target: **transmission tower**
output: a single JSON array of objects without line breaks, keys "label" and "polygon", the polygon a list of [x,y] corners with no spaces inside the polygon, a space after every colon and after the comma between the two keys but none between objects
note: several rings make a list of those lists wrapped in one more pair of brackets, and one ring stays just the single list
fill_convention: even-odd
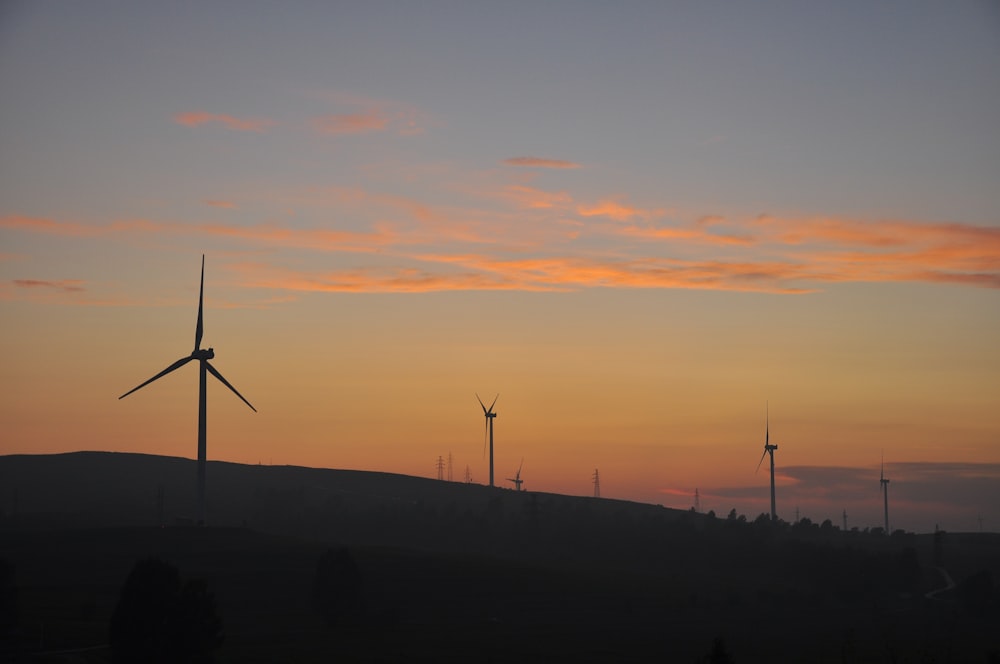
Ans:
[{"label": "transmission tower", "polygon": [[467,483],[468,484],[472,482],[472,477],[471,475],[469,466],[467,464],[465,471],[465,483]]},{"label": "transmission tower", "polygon": [[600,486],[599,473],[598,469],[595,469],[592,479],[594,487],[594,498],[600,498],[601,495],[600,490]]},{"label": "transmission tower", "polygon": [[700,502],[700,497],[698,488],[696,488],[694,494],[694,508],[696,513],[701,513]]},{"label": "transmission tower", "polygon": [[844,532],[846,532],[848,528],[847,523],[847,515],[846,508],[843,512],[842,516],[843,520],[843,528]]},{"label": "transmission tower", "polygon": [[439,455],[436,466],[437,470],[437,480],[444,480],[444,468],[445,466],[443,458]]},{"label": "transmission tower", "polygon": [[449,482],[453,481],[453,459],[452,454],[453,453],[449,452],[447,472],[447,478]]}]

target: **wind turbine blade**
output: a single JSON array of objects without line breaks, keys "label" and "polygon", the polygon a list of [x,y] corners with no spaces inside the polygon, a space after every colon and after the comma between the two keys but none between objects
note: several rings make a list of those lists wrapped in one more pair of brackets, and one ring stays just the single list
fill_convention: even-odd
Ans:
[{"label": "wind turbine blade", "polygon": [[497,394],[494,400],[489,409],[489,412],[493,412],[493,408],[498,398],[499,394]]},{"label": "wind turbine blade", "polygon": [[213,375],[225,385],[243,401],[249,407],[255,412],[257,412],[255,408],[250,403],[206,360],[205,365],[209,372]]},{"label": "wind turbine blade", "polygon": [[485,406],[479,396],[476,392],[476,397],[480,404],[483,410],[484,414],[486,414],[487,410]]},{"label": "wind turbine blade", "polygon": [[203,253],[202,261],[201,276],[199,296],[199,302],[198,315],[196,329],[194,350],[199,350],[201,341],[203,336],[203,300],[204,278],[204,266],[205,258]]},{"label": "wind turbine blade", "polygon": [[136,391],[154,381],[182,366],[193,359],[193,356],[188,356],[177,361],[159,373],[119,397],[121,399]]},{"label": "wind turbine blade", "polygon": [[765,447],[765,450],[760,460],[756,469],[755,468],[755,473],[757,472],[764,459],[767,454],[767,450]]}]

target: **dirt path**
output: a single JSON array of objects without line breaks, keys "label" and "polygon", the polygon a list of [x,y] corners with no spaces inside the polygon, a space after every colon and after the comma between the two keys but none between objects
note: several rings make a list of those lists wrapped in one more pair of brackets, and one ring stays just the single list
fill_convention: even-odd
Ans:
[{"label": "dirt path", "polygon": [[944,568],[935,566],[933,569],[937,570],[942,576],[946,584],[944,587],[933,590],[926,593],[925,596],[928,599],[941,599],[936,595],[954,589],[956,584],[948,572]]}]

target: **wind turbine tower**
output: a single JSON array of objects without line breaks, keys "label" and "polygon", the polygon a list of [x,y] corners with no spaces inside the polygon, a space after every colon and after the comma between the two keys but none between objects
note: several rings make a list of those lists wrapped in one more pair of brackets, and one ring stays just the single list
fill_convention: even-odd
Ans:
[{"label": "wind turbine tower", "polygon": [[770,516],[772,522],[777,520],[775,501],[774,459],[774,451],[778,449],[778,446],[769,444],[769,412],[766,411],[766,430],[764,451],[756,469],[758,470],[765,456],[770,455],[770,497],[771,511]]},{"label": "wind turbine tower", "polygon": [[884,453],[883,455],[880,473],[880,488],[884,498],[884,522],[885,534],[888,536],[889,532],[888,501],[887,493],[888,495],[888,485],[890,481],[884,474]]},{"label": "wind turbine tower", "polygon": [[202,262],[198,315],[196,327],[194,348],[191,354],[178,360],[159,373],[119,397],[121,399],[177,369],[193,360],[199,360],[199,413],[198,436],[197,487],[197,525],[205,525],[205,495],[207,408],[207,374],[210,373],[227,387],[249,407],[256,413],[256,409],[208,362],[215,357],[213,348],[204,349],[200,347],[203,333],[204,254]]},{"label": "wind turbine tower", "polygon": [[489,486],[494,487],[494,456],[493,433],[493,421],[497,416],[493,409],[498,397],[498,393],[488,410],[482,401],[477,392],[476,396],[483,410],[486,421],[486,430],[484,434],[488,432],[489,444]]}]

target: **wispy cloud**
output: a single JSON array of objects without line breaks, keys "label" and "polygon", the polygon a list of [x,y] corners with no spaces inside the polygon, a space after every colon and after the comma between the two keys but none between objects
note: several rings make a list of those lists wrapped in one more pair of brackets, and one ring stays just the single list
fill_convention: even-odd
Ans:
[{"label": "wispy cloud", "polygon": [[19,288],[36,289],[44,289],[57,291],[65,293],[85,292],[84,281],[80,280],[47,280],[25,279],[16,279],[12,281],[13,285]]},{"label": "wispy cloud", "polygon": [[423,133],[426,129],[428,123],[424,113],[409,105],[393,101],[374,99],[358,95],[339,92],[319,92],[312,95],[321,97],[343,111],[316,116],[311,122],[313,129],[320,134],[334,136],[390,131],[399,135],[408,136]]},{"label": "wispy cloud", "polygon": [[205,124],[216,123],[223,125],[227,129],[235,131],[255,132],[260,133],[277,124],[274,120],[263,118],[240,118],[230,115],[209,113],[202,111],[176,113],[173,117],[174,122],[180,125],[188,127],[198,127]]},{"label": "wispy cloud", "polygon": [[285,247],[330,253],[376,254],[396,261],[391,271],[373,258],[370,269],[322,276],[304,275],[295,283],[320,283],[325,290],[375,291],[386,290],[419,291],[461,289],[575,290],[590,288],[674,288],[806,294],[830,284],[853,282],[927,282],[1000,289],[1000,229],[955,223],[935,224],[901,221],[881,222],[831,218],[800,219],[757,216],[743,220],[704,215],[689,221],[667,218],[664,211],[635,208],[617,199],[605,199],[593,206],[580,206],[569,193],[513,184],[483,195],[492,197],[491,205],[477,206],[475,200],[458,205],[431,204],[418,199],[351,188],[311,190],[282,203],[310,206],[310,215],[350,219],[351,227],[296,227],[289,224],[190,223],[133,219],[94,224],[15,215],[0,218],[0,230],[86,238],[135,235],[195,235],[226,238],[262,247]]},{"label": "wispy cloud", "polygon": [[389,125],[389,120],[380,110],[374,109],[364,112],[345,114],[335,114],[318,117],[313,120],[313,126],[319,133],[329,135],[358,134],[385,130]]},{"label": "wispy cloud", "polygon": [[578,163],[566,160],[554,159],[526,156],[505,159],[503,163],[507,165],[521,167],[561,169],[574,169],[582,167]]},{"label": "wispy cloud", "polygon": [[578,214],[584,217],[605,217],[617,221],[624,222],[639,219],[647,220],[662,216],[666,212],[662,210],[647,210],[631,206],[619,199],[608,198],[601,200],[593,205],[580,205],[577,209]]},{"label": "wispy cloud", "polygon": [[234,203],[229,201],[213,199],[207,199],[203,201],[207,206],[225,209],[236,209],[238,206]]}]

